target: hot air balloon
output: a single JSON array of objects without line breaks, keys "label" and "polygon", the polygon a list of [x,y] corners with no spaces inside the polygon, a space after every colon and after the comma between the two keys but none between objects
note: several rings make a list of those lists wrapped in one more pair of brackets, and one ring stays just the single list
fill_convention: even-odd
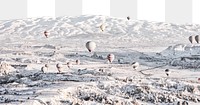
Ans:
[{"label": "hot air balloon", "polygon": [[169,76],[171,72],[170,71],[169,69],[166,69],[165,72],[167,76]]},{"label": "hot air balloon", "polygon": [[72,62],[67,62],[67,67],[70,68],[72,67]]},{"label": "hot air balloon", "polygon": [[44,34],[47,39],[50,34],[48,31],[47,31],[44,31]]},{"label": "hot air balloon", "polygon": [[100,26],[101,31],[104,31],[105,29],[105,24],[104,23],[101,25]]},{"label": "hot air balloon", "polygon": [[194,36],[190,36],[189,39],[190,43],[194,43],[195,39],[195,37]]},{"label": "hot air balloon", "polygon": [[50,66],[47,64],[45,64],[45,67],[48,68]]},{"label": "hot air balloon", "polygon": [[130,20],[130,17],[128,15],[127,19]]},{"label": "hot air balloon", "polygon": [[109,54],[108,53],[107,58],[110,63],[112,63],[115,57],[114,54]]},{"label": "hot air balloon", "polygon": [[86,43],[86,47],[90,53],[91,52],[95,50],[94,49],[96,48],[96,43],[91,41],[89,41]]},{"label": "hot air balloon", "polygon": [[63,65],[61,63],[57,63],[59,64],[56,64],[56,67],[59,73],[63,70],[62,69]]},{"label": "hot air balloon", "polygon": [[200,36],[198,35],[196,35],[195,38],[196,42],[199,43],[200,43]]},{"label": "hot air balloon", "polygon": [[75,63],[76,61],[76,65],[80,65],[80,60],[76,60]]},{"label": "hot air balloon", "polygon": [[139,63],[137,62],[133,62],[132,65],[133,69],[136,70],[138,69],[139,65]]},{"label": "hot air balloon", "polygon": [[44,66],[43,67],[42,65],[41,70],[43,73],[49,70],[48,69],[48,68]]},{"label": "hot air balloon", "polygon": [[45,71],[48,71],[49,66],[50,65],[46,64],[41,68],[41,70],[44,74]]},{"label": "hot air balloon", "polygon": [[8,75],[9,69],[9,64],[6,62],[0,62],[0,76],[1,74]]}]

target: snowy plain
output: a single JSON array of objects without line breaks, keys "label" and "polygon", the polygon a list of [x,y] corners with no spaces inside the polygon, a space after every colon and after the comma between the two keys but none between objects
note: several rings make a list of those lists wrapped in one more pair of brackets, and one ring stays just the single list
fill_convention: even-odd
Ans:
[{"label": "snowy plain", "polygon": [[[68,16],[53,18],[48,17],[38,18],[32,18],[16,20],[5,20],[0,21],[0,60],[9,64],[9,75],[0,75],[0,104],[17,105],[106,105],[152,105],[156,104],[161,105],[178,105],[177,103],[187,102],[190,105],[200,105],[200,80],[198,81],[200,77],[200,45],[196,43],[191,44],[187,38],[192,35],[198,35],[200,32],[200,25],[196,24],[187,24],[181,25],[159,22],[151,22],[143,20],[128,20],[126,18],[119,18],[97,15],[82,15],[80,16]],[[84,45],[89,41],[95,42],[97,46],[94,52],[89,52]],[[112,63],[108,63],[107,55],[111,53],[116,56]],[[58,73],[56,66],[57,62],[63,64],[62,73]],[[139,62],[140,66],[137,70],[132,69],[132,62]],[[41,72],[41,67],[46,64],[50,65],[47,71]],[[169,69],[171,73],[167,77],[164,69]],[[47,39],[44,35],[44,31],[48,31],[50,34]],[[99,28],[103,24],[106,26],[104,32]],[[72,62],[72,68],[67,67],[67,62]],[[80,65],[75,63],[76,60],[80,60]]]}]

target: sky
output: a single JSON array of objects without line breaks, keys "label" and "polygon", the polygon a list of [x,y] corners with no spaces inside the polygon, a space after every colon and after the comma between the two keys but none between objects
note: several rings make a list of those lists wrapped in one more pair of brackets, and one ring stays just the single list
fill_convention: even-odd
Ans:
[{"label": "sky", "polygon": [[[165,7],[165,3],[164,5],[165,0],[138,0],[138,19],[144,20],[163,21],[165,20],[165,14],[164,16]],[[28,3],[28,17],[32,17],[47,16],[55,16],[55,0],[29,0]],[[110,14],[110,0],[83,0],[82,3],[82,14],[92,14],[101,15],[105,15],[109,16]],[[118,8],[122,8],[124,7],[120,7]],[[121,12],[120,10],[119,12]],[[161,4],[163,5],[160,5]],[[152,12],[149,12],[150,11]]]},{"label": "sky", "polygon": [[27,16],[30,17],[35,17],[50,16],[55,16],[55,0],[28,0],[27,5]]},{"label": "sky", "polygon": [[[13,0],[7,0],[5,1],[9,1],[5,3],[2,0],[0,5],[1,9],[0,12],[2,13],[0,17],[4,19],[10,19],[7,17],[11,17],[20,18],[20,16],[16,17],[18,16],[14,15],[18,12],[16,11],[26,11],[23,13],[27,13],[27,18],[36,17],[50,16],[55,17],[56,13],[55,8],[55,2],[56,0],[22,0],[26,2],[27,1],[27,10],[25,10],[26,6],[22,8],[19,8],[20,4],[17,8],[16,3],[17,2],[13,2],[13,4],[11,4],[9,3]],[[165,0],[137,0],[137,19],[142,20],[157,21],[162,22],[166,21],[165,14],[167,17],[165,8]],[[76,7],[78,8],[82,8],[82,14],[88,14],[105,15],[110,16],[111,11],[110,6],[110,0],[80,0],[80,6],[82,3],[82,7]],[[193,15],[191,16],[192,18],[193,23],[199,23],[200,25],[200,0],[192,0],[192,11]],[[4,6],[4,4],[12,6],[12,9],[9,10],[8,6]],[[189,18],[187,15],[185,16],[184,11],[182,16]],[[7,8],[8,13],[4,11],[4,8]],[[119,5],[119,8],[123,8],[124,7]],[[15,9],[14,14],[11,10]],[[24,18],[26,14],[24,14],[23,16]],[[123,12],[121,11],[117,10],[120,12]],[[75,7],[77,6],[75,5],[74,5]],[[173,16],[172,19],[174,19]],[[127,11],[130,12],[132,11]],[[127,0],[123,0],[125,1]],[[181,1],[183,0],[179,0]],[[184,0],[186,1],[188,0]]]},{"label": "sky", "polygon": [[194,6],[192,6],[193,8],[192,7],[193,11],[193,23],[199,23],[200,25],[200,0],[193,0],[192,4],[193,3],[192,5]]},{"label": "sky", "polygon": [[92,14],[101,15],[105,15],[109,16],[110,14],[110,0],[83,0],[82,5],[82,14]]},{"label": "sky", "polygon": [[158,21],[160,22],[165,21],[165,0],[138,0],[137,2],[138,6],[137,4],[138,8],[137,12],[138,14],[138,19],[143,20]]}]

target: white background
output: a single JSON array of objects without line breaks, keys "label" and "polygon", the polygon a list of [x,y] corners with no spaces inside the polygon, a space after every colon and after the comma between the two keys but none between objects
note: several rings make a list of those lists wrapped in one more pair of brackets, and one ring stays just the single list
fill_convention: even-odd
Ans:
[{"label": "white background", "polygon": [[54,18],[55,14],[55,0],[26,0],[28,1],[27,4],[27,16],[28,18],[33,17],[38,17],[49,16],[53,16]]},{"label": "white background", "polygon": [[[138,6],[137,13],[138,19],[142,20],[159,21],[165,21],[165,0],[138,0]],[[55,0],[28,0],[28,17],[34,17],[51,16],[55,16]],[[83,15],[87,14],[104,15],[110,16],[110,0],[82,0],[82,13]],[[124,8],[122,7],[118,6],[120,7],[118,8]],[[120,10],[119,12],[121,12]]]},{"label": "white background", "polygon": [[165,21],[165,0],[139,0],[137,1],[138,3],[138,12],[137,10],[138,15],[138,19],[140,20],[144,20],[157,21],[161,21],[159,22]]},{"label": "white background", "polygon": [[83,0],[82,3],[82,14],[90,14],[101,15],[105,15],[109,16],[110,14],[110,0]]},{"label": "white background", "polygon": [[[2,12],[0,20],[17,19],[24,18],[29,17],[27,18],[35,17],[39,17],[48,16],[55,17],[56,12],[55,5],[56,0],[26,0],[18,2],[11,2],[14,4],[13,6],[6,2],[9,0],[1,0],[0,3],[1,4],[0,9]],[[142,20],[157,21],[161,21],[165,22],[165,0],[137,0],[138,5],[137,6],[137,19]],[[110,0],[80,0],[80,5],[82,5],[82,7],[78,5],[73,5],[78,8],[82,8],[82,11],[77,13],[84,14],[104,15],[106,15],[110,16]],[[192,9],[192,19],[193,23],[199,23],[200,25],[200,0],[190,0],[193,4]],[[181,4],[181,0],[180,1],[180,3],[176,4],[178,9]],[[123,6],[119,6],[119,8],[123,8]],[[23,9],[27,7],[27,10]],[[71,11],[77,11],[72,9]],[[123,1],[126,2],[126,0]],[[64,6],[63,9],[65,9]],[[121,12],[123,11],[118,11]],[[127,11],[130,12],[132,11]]]},{"label": "white background", "polygon": [[194,24],[195,23],[199,23],[200,25],[200,0],[193,0],[193,7],[192,5],[193,9],[192,7],[193,11],[193,20],[192,18]]}]

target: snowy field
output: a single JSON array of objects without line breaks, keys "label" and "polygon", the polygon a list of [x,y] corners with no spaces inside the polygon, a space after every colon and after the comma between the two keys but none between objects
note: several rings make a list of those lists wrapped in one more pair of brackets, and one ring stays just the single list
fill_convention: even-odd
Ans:
[{"label": "snowy field", "polygon": [[[180,25],[158,22],[151,22],[139,20],[126,20],[128,19],[101,16],[83,15],[78,17],[38,18],[34,18],[18,20],[12,20],[0,21],[0,59],[1,63],[0,84],[0,104],[5,105],[155,105],[188,105],[200,105],[200,45],[195,42],[192,45],[189,40],[189,36],[197,36],[200,32],[200,25],[191,24],[185,25]],[[93,52],[89,52],[86,46],[87,41],[92,41],[96,43],[96,47]],[[109,63],[107,57],[108,54],[115,54],[114,62]],[[133,69],[132,62],[137,62],[141,65],[136,69]],[[58,62],[61,66],[61,71],[59,74],[56,65]],[[46,63],[49,67],[42,72],[41,69]],[[43,31],[50,33],[46,38]],[[169,69],[168,76],[164,70]],[[81,63],[76,63],[77,59]],[[8,73],[3,72],[6,70]]]}]

